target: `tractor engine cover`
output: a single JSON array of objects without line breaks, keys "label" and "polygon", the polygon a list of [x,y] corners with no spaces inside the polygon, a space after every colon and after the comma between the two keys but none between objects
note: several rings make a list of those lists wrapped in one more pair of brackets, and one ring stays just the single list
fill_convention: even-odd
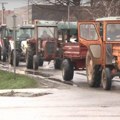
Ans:
[{"label": "tractor engine cover", "polygon": [[48,41],[43,45],[45,45],[43,49],[44,49],[44,57],[46,60],[50,60],[54,59],[56,55],[56,51],[57,47],[56,42],[52,41]]}]

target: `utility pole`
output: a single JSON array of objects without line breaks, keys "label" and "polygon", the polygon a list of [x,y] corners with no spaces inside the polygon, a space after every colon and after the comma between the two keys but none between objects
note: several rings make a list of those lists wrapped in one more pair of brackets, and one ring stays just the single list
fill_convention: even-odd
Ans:
[{"label": "utility pole", "polygon": [[13,30],[14,42],[14,81],[16,78],[16,17],[18,16],[14,15],[12,16],[13,18]]},{"label": "utility pole", "polygon": [[28,13],[28,25],[29,23],[29,2],[31,1],[28,0],[28,11],[27,9]]},{"label": "utility pole", "polygon": [[68,34],[67,32],[68,36],[68,42],[70,42],[70,0],[67,0],[67,4],[68,12]]},{"label": "utility pole", "polygon": [[70,27],[70,1],[69,0],[67,1],[68,13],[68,30]]},{"label": "utility pole", "polygon": [[1,2],[0,4],[2,5],[2,24],[5,24],[5,17],[4,19],[5,15],[4,17],[5,9],[4,5],[8,3],[4,2]]}]

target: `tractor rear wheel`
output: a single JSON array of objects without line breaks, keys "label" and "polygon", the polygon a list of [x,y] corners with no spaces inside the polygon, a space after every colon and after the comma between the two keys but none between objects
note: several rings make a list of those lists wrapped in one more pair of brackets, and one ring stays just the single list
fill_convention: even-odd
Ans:
[{"label": "tractor rear wheel", "polygon": [[66,60],[63,60],[62,65],[62,76],[65,81],[71,81],[72,80],[74,75],[74,71],[72,62],[68,59],[64,59]]},{"label": "tractor rear wheel", "polygon": [[102,71],[100,69],[101,66],[99,65],[95,65],[93,61],[93,59],[89,52],[87,52],[86,59],[86,67],[87,81],[90,87],[100,87],[101,81],[101,75]]},{"label": "tractor rear wheel", "polygon": [[1,61],[1,57],[2,53],[1,55],[2,51],[2,48],[0,46],[0,59]]},{"label": "tractor rear wheel", "polygon": [[33,58],[33,68],[34,70],[38,70],[39,64],[39,59],[37,55],[34,55]]},{"label": "tractor rear wheel", "polygon": [[102,71],[102,81],[101,79],[102,83],[102,86],[104,90],[110,90],[111,89],[112,83],[111,70],[108,68],[104,68]]},{"label": "tractor rear wheel", "polygon": [[7,56],[7,50],[4,46],[3,51],[3,62],[6,62]]}]

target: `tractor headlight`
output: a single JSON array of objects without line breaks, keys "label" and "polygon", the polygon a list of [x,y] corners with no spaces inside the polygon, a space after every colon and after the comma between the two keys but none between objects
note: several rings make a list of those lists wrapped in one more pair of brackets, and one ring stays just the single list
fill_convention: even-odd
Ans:
[{"label": "tractor headlight", "polygon": [[115,57],[113,57],[112,62],[114,65],[116,62]]},{"label": "tractor headlight", "polygon": [[59,48],[55,49],[58,51],[59,51]]},{"label": "tractor headlight", "polygon": [[39,50],[44,51],[44,49],[42,48]]}]

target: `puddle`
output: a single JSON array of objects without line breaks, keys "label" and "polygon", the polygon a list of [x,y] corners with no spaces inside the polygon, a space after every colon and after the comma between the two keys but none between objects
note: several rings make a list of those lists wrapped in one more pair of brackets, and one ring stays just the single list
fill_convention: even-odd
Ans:
[{"label": "puddle", "polygon": [[0,93],[0,96],[9,97],[38,97],[50,94],[53,94],[51,93],[44,92],[40,93],[26,92],[17,92],[12,91],[8,92]]},{"label": "puddle", "polygon": [[63,81],[59,79],[55,78],[48,78],[48,79],[56,81],[62,83],[70,85],[74,85],[73,81]]},{"label": "puddle", "polygon": [[86,76],[86,74],[84,73],[76,73],[80,75]]},{"label": "puddle", "polygon": [[52,74],[47,74],[42,72],[36,71],[31,71],[28,70],[24,71],[28,74],[39,75],[40,75],[44,77],[50,77],[51,75]]}]

